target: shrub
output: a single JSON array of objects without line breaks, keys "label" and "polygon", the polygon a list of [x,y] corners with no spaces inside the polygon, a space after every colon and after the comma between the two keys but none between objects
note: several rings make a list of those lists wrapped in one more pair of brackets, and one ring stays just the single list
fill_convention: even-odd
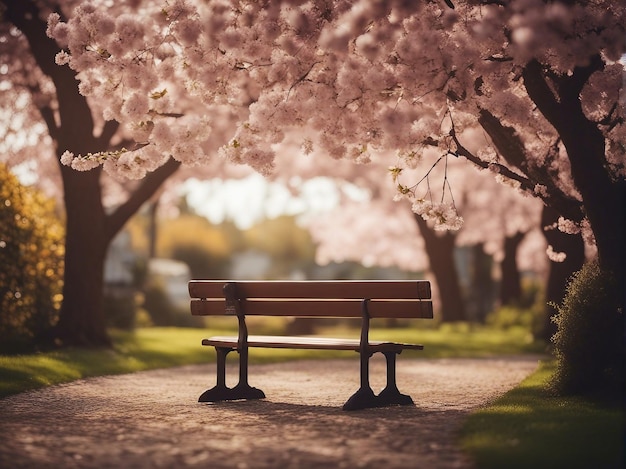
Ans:
[{"label": "shrub", "polygon": [[541,337],[541,330],[544,320],[544,311],[539,302],[529,307],[507,306],[502,306],[487,315],[486,320],[486,324],[497,329],[506,330],[517,327],[520,327],[528,331],[536,339]]},{"label": "shrub", "polygon": [[0,350],[5,353],[20,352],[32,350],[43,341],[57,320],[62,298],[63,261],[64,247],[64,231],[63,226],[54,213],[54,202],[32,188],[22,186],[14,175],[4,165],[0,164],[0,266]]},{"label": "shrub", "polygon": [[164,286],[156,282],[155,282],[145,288],[144,295],[144,301],[143,306],[150,316],[151,320],[155,326],[169,326],[173,325],[175,316],[174,308],[167,294]]},{"label": "shrub", "polygon": [[507,330],[513,328],[519,327],[530,331],[532,326],[532,319],[531,312],[532,311],[512,306],[501,306],[488,314],[485,319],[485,324],[491,327],[502,330]]},{"label": "shrub", "polygon": [[136,326],[136,317],[137,307],[135,297],[135,293],[133,289],[125,288],[127,289],[119,289],[119,291],[105,290],[103,301],[103,306],[105,313],[107,326],[110,327],[125,330],[133,330]]},{"label": "shrub", "polygon": [[176,327],[205,327],[205,322],[202,317],[195,317],[190,314],[188,308],[181,309],[173,304],[167,293],[165,286],[160,281],[153,281],[145,289],[143,307],[148,314],[151,322],[154,326],[165,327],[171,326]]},{"label": "shrub", "polygon": [[557,369],[550,386],[552,390],[560,394],[621,394],[623,379],[624,337],[623,312],[620,308],[619,297],[619,288],[614,278],[600,269],[599,264],[595,261],[587,264],[570,279],[562,305],[556,307],[557,313],[554,319],[558,328],[557,333],[552,338],[557,359]]}]

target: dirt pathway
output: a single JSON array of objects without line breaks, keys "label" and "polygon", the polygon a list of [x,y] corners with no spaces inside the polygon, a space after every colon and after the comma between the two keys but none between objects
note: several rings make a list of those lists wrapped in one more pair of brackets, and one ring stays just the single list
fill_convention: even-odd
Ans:
[{"label": "dirt pathway", "polygon": [[[429,360],[402,357],[398,363],[398,388],[413,397],[416,405],[349,412],[341,411],[341,405],[358,387],[358,360],[306,361],[253,366],[250,371],[250,383],[266,391],[267,399],[206,405],[195,402],[200,393],[214,384],[214,365],[193,366],[84,380],[0,399],[0,468],[169,468],[192,467],[215,468],[437,468],[472,468],[471,463],[456,445],[457,431],[467,413],[489,402],[514,386],[535,369],[538,363],[538,357],[510,357],[498,359],[451,359]],[[372,387],[379,390],[383,385],[384,363],[373,359],[371,369]]]}]

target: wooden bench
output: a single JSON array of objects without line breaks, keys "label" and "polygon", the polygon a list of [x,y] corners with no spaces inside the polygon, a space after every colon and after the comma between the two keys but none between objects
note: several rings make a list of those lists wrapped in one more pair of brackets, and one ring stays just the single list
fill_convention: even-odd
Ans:
[{"label": "wooden bench", "polygon": [[[238,336],[217,336],[202,340],[202,345],[215,347],[217,355],[217,385],[200,395],[199,402],[214,402],[228,400],[265,398],[263,391],[248,385],[248,352],[250,347],[357,351],[360,355],[360,387],[343,406],[344,411],[392,405],[413,405],[412,397],[400,393],[396,384],[396,356],[406,349],[421,350],[424,345],[369,340],[370,318],[433,318],[430,285],[428,281],[244,281],[193,280],[188,283],[191,300],[191,314],[199,316],[213,316],[228,315],[238,317]],[[245,316],[269,316],[331,318],[361,318],[360,339],[326,338],[307,336],[261,336],[249,335]],[[385,388],[376,396],[369,385],[369,359],[377,351],[386,357],[387,371],[387,383]],[[232,388],[226,387],[226,355],[232,351],[237,351],[239,355],[239,383]]]}]

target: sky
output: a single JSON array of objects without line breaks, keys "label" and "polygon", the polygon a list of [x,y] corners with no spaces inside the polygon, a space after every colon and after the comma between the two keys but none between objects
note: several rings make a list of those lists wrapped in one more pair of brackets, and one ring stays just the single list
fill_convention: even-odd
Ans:
[{"label": "sky", "polygon": [[190,207],[213,223],[218,224],[226,219],[231,220],[241,229],[246,229],[266,218],[275,218],[282,215],[301,215],[329,211],[336,207],[343,196],[356,200],[366,200],[369,196],[367,191],[346,183],[339,186],[330,178],[320,177],[305,181],[293,180],[292,184],[299,189],[296,195],[283,184],[269,181],[259,174],[253,174],[243,179],[232,179],[226,180],[218,179],[204,180],[190,179],[184,183],[182,190]]}]

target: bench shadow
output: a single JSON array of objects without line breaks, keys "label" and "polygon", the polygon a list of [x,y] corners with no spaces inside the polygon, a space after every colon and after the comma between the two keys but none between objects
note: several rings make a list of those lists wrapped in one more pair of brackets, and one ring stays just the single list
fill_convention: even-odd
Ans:
[{"label": "bench shadow", "polygon": [[[326,405],[320,404],[297,404],[264,399],[248,400],[226,401],[210,403],[198,403],[198,405],[204,406],[208,409],[213,409],[243,414],[254,414],[257,418],[262,415],[267,416],[278,415],[283,416],[291,414],[300,418],[309,416],[313,418],[328,417],[341,417],[346,420],[370,420],[375,419],[379,421],[388,419],[395,422],[405,419],[409,420],[441,412],[442,411],[422,408],[418,404],[410,405],[398,405],[349,411],[342,410],[341,405],[330,404]],[[457,408],[448,412],[460,412]]]}]

